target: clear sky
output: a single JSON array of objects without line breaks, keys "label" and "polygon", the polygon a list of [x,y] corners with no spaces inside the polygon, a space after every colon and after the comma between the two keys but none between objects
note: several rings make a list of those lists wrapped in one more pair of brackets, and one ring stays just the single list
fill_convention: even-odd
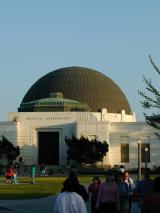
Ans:
[{"label": "clear sky", "polygon": [[49,72],[62,67],[73,66],[81,66],[95,69],[103,73],[112,79],[117,84],[118,84],[128,99],[133,112],[135,112],[139,121],[143,120],[143,110],[139,102],[141,98],[138,94],[138,89],[143,90],[144,88],[142,77],[144,75],[156,81],[157,77],[149,61],[148,55],[151,54],[153,59],[156,64],[160,63],[160,0],[136,0],[132,1],[126,0],[79,0],[29,0],[25,1],[21,0],[0,0],[0,99],[0,121],[7,121],[7,113],[17,111],[23,97],[30,87],[41,77]]}]

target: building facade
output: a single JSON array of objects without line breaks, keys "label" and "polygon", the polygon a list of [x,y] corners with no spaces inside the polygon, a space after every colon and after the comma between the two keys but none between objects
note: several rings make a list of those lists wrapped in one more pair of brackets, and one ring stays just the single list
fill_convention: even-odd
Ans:
[{"label": "building facade", "polygon": [[0,122],[0,134],[5,136],[16,145],[20,147],[21,156],[25,165],[29,165],[34,164],[38,165],[44,163],[48,165],[63,166],[67,165],[67,147],[65,141],[66,136],[71,137],[72,134],[79,138],[82,135],[90,139],[97,138],[101,141],[106,141],[109,145],[109,151],[104,158],[103,165],[109,165],[111,166],[124,164],[127,168],[137,168],[138,158],[138,140],[141,140],[141,148],[142,166],[145,166],[146,158],[149,167],[160,166],[160,159],[158,152],[160,145],[154,133],[157,131],[143,122],[136,122],[136,115],[132,112],[128,102],[125,96],[118,86],[110,79],[99,72],[85,68],[72,67],[70,68],[63,68],[57,71],[54,71],[39,79],[28,91],[24,97],[17,112],[12,112],[8,113],[8,122]]}]

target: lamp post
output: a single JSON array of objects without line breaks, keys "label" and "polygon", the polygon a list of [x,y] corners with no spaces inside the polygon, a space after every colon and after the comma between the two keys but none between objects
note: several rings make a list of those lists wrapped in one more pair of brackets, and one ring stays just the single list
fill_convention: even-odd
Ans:
[{"label": "lamp post", "polygon": [[141,180],[141,142],[139,139],[137,143],[138,145],[138,180]]},{"label": "lamp post", "polygon": [[146,169],[148,167],[147,163],[148,165],[148,148],[146,146],[145,151],[145,167]]}]

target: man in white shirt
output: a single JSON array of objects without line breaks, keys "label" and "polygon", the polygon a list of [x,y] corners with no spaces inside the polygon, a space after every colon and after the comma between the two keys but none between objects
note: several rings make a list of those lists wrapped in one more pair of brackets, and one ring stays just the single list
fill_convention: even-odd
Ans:
[{"label": "man in white shirt", "polygon": [[61,193],[57,196],[54,209],[54,213],[87,213],[87,211],[85,203],[83,199],[80,195],[75,192],[76,191],[77,183],[78,185],[77,181],[69,178],[67,178],[64,183],[64,185],[65,191]]},{"label": "man in white shirt", "polygon": [[120,174],[121,180],[120,179],[118,184],[119,186],[120,205],[120,208],[122,213],[128,213],[131,207],[131,201],[130,199],[132,194],[135,187],[135,185],[132,178],[130,177],[129,176],[128,172],[126,171],[124,171],[123,174]]},{"label": "man in white shirt", "polygon": [[128,190],[129,192],[133,192],[133,191],[135,187],[135,185],[132,178],[128,176],[130,175],[129,174],[128,171],[124,171],[123,175],[123,179],[126,184],[127,184]]}]

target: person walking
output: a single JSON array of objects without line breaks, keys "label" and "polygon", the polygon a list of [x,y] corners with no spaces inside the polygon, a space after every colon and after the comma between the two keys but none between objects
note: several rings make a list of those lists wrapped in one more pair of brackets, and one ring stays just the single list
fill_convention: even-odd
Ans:
[{"label": "person walking", "polygon": [[[87,192],[87,191],[83,185],[79,183],[78,176],[76,173],[77,172],[71,171],[68,176],[68,178],[71,178],[69,179],[74,180],[78,182],[77,186],[76,191],[81,197],[82,195],[82,199],[83,198],[85,202],[87,202],[89,198],[89,196]],[[65,188],[63,187],[61,191],[62,192],[64,192]]]},{"label": "person walking", "polygon": [[56,199],[54,209],[54,213],[87,213],[87,209],[84,201],[82,197],[77,193],[76,194],[77,187],[79,183],[77,180],[78,179],[68,178],[67,178],[64,183],[64,191],[59,194]]},{"label": "person walking", "polygon": [[146,196],[142,205],[141,212],[144,213],[160,213],[160,177],[156,177],[154,181],[154,186],[153,193],[150,194]]},{"label": "person walking", "polygon": [[129,192],[133,192],[133,191],[135,187],[135,185],[132,178],[129,176],[129,172],[127,171],[128,170],[124,171],[123,175],[122,173],[123,181],[127,184]]},{"label": "person walking", "polygon": [[17,171],[15,167],[12,168],[13,174],[13,179],[12,180],[14,184],[18,184],[17,177]]},{"label": "person walking", "polygon": [[98,213],[104,213],[109,212],[116,213],[119,208],[119,198],[118,185],[114,180],[113,174],[110,170],[106,175],[106,179],[100,186],[99,190],[96,204],[96,208],[98,211]]},{"label": "person walking", "polygon": [[154,188],[154,182],[150,177],[151,172],[149,168],[145,168],[144,171],[144,175],[143,179],[138,182],[134,190],[134,196],[138,198],[139,202],[139,207],[141,208],[142,205],[146,196],[152,193]]},{"label": "person walking", "polygon": [[145,168],[144,171],[144,178],[137,183],[137,185],[134,190],[134,194],[140,196],[146,196],[146,195],[151,193],[153,190],[154,186],[154,182],[150,177],[151,172],[149,168]]},{"label": "person walking", "polygon": [[45,176],[46,174],[46,165],[43,163],[44,164],[40,165],[40,176]]},{"label": "person walking", "polygon": [[89,185],[88,189],[88,193],[90,197],[91,203],[91,213],[96,213],[96,203],[98,195],[100,184],[101,186],[101,179],[100,181],[99,177],[95,176],[97,177],[94,177],[91,184]]},{"label": "person walking", "polygon": [[36,168],[35,164],[32,164],[31,171],[31,183],[34,184],[35,184],[35,180]]},{"label": "person walking", "polygon": [[120,199],[120,212],[123,213],[128,213],[130,211],[131,205],[131,199],[130,199],[132,194],[135,187],[135,185],[131,177],[129,177],[129,175],[128,171],[124,171],[124,173],[120,174],[119,179],[118,187]]}]

